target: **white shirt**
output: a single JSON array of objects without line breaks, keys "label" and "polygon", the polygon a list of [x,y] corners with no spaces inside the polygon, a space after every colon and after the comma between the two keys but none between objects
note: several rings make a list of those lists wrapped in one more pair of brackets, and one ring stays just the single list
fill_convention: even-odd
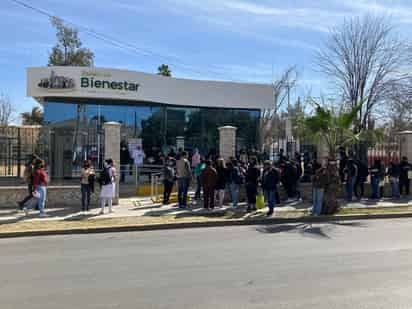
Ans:
[{"label": "white shirt", "polygon": [[140,166],[143,165],[144,157],[145,159],[145,154],[143,150],[139,149],[134,149],[132,153],[132,157],[136,166]]}]

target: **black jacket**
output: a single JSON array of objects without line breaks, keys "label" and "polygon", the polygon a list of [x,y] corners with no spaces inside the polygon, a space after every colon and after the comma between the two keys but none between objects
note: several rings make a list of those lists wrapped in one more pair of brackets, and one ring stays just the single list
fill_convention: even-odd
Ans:
[{"label": "black jacket", "polygon": [[279,174],[277,170],[273,168],[266,170],[263,171],[262,180],[262,189],[265,190],[272,191],[277,189],[277,186],[279,182]]}]

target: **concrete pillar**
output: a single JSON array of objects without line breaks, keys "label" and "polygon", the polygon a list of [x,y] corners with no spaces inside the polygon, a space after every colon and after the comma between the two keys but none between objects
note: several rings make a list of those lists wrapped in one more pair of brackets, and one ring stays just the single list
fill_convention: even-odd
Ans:
[{"label": "concrete pillar", "polygon": [[412,131],[403,131],[398,133],[400,138],[400,156],[403,157],[403,156],[407,157],[410,162],[412,159]]},{"label": "concrete pillar", "polygon": [[115,195],[113,200],[113,204],[116,205],[119,203],[119,190],[120,168],[120,149],[121,133],[120,135],[121,124],[116,122],[107,122],[103,124],[104,134],[104,139],[105,137],[104,143],[105,147],[104,159],[108,159],[111,158],[115,163],[118,176],[116,179],[115,190]]},{"label": "concrete pillar", "polygon": [[219,155],[226,160],[227,160],[231,157],[235,157],[236,145],[236,132],[237,128],[232,126],[226,126],[218,128],[219,132]]}]

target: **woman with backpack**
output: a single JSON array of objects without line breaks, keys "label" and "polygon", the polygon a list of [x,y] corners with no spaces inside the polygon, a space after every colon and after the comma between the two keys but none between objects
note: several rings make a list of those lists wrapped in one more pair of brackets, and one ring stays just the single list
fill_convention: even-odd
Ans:
[{"label": "woman with backpack", "polygon": [[110,159],[105,160],[105,161],[103,170],[100,177],[101,190],[100,195],[101,205],[101,209],[100,214],[104,214],[104,210],[106,203],[109,209],[109,213],[113,213],[112,207],[112,203],[115,192],[115,181],[117,176],[116,174],[116,170],[114,166],[114,160]]},{"label": "woman with backpack", "polygon": [[91,161],[89,160],[85,160],[83,166],[81,170],[81,185],[82,207],[82,211],[89,211],[90,201],[91,192],[93,191],[94,176],[95,174],[93,169],[91,165]]}]

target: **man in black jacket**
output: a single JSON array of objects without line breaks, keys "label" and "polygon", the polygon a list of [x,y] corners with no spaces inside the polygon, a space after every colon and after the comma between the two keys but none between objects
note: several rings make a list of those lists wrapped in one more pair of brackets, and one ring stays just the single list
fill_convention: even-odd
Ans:
[{"label": "man in black jacket", "polygon": [[275,198],[280,177],[277,171],[272,165],[273,164],[269,161],[265,161],[264,166],[264,168],[262,178],[262,188],[264,192],[265,198],[268,204],[269,210],[269,211],[266,216],[270,216],[272,215],[274,211],[274,207],[276,202]]},{"label": "man in black jacket", "polygon": [[408,158],[403,156],[400,165],[400,169],[399,184],[400,194],[403,195],[405,188],[405,193],[408,197],[410,193],[410,185],[409,172],[412,171],[412,165],[408,162]]}]

